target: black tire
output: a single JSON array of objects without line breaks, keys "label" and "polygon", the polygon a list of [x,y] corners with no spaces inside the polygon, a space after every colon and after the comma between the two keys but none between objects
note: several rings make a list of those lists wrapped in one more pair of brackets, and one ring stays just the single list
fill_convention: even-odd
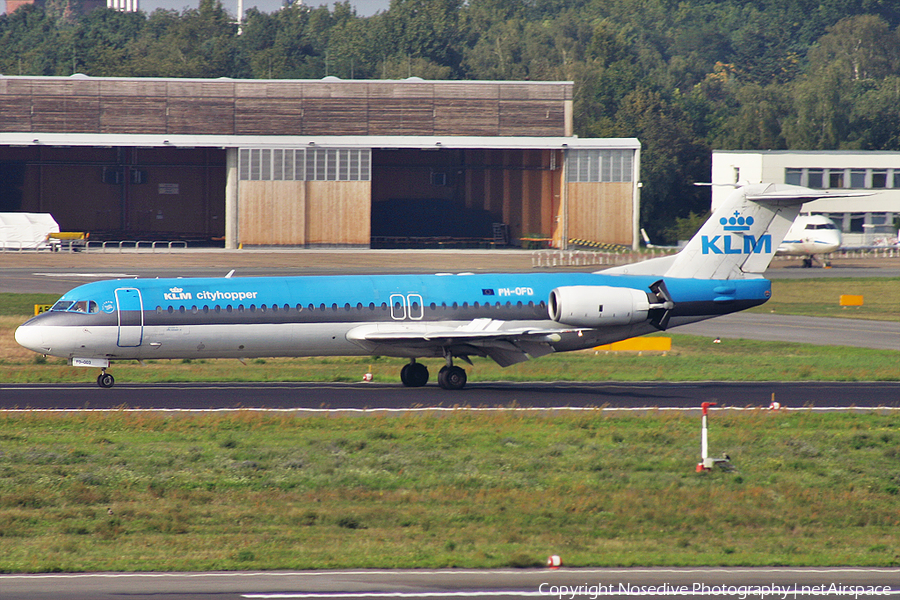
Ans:
[{"label": "black tire", "polygon": [[418,363],[410,363],[401,368],[401,380],[404,385],[408,387],[421,387],[427,384],[429,377],[428,369],[424,364]]},{"label": "black tire", "polygon": [[111,388],[116,383],[114,378],[111,374],[103,373],[98,376],[97,381],[98,385],[102,388]]},{"label": "black tire", "polygon": [[467,377],[465,370],[457,366],[443,368],[439,374],[438,380],[439,384],[443,389],[450,390],[457,390],[461,389],[466,385]]}]

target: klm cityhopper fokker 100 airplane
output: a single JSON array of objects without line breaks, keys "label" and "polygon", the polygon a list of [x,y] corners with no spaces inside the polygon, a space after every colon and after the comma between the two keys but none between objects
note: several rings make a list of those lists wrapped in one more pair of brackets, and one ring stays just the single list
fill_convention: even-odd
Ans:
[{"label": "klm cityhopper fokker 100 airplane", "polygon": [[465,370],[453,364],[454,358],[489,357],[504,367],[551,353],[583,349],[746,309],[768,301],[771,282],[761,277],[803,203],[834,194],[784,184],[762,184],[736,189],[680,253],[594,273],[550,273],[135,279],[93,282],[70,290],[48,311],[22,324],[15,333],[18,343],[38,353],[68,358],[70,365],[101,368],[97,383],[106,389],[115,383],[108,366],[115,360],[375,355],[410,358],[399,374],[405,386],[424,386],[430,377],[426,366],[416,359],[442,356],[447,363],[438,374],[438,384],[445,389],[463,389],[467,378]]}]

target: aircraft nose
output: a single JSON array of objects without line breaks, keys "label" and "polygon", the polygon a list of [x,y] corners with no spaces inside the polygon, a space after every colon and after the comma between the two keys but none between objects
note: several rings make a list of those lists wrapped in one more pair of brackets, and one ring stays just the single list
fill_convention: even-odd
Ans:
[{"label": "aircraft nose", "polygon": [[15,334],[15,339],[18,344],[28,349],[38,353],[46,353],[50,349],[43,346],[42,326],[26,325],[22,325],[17,328]]}]

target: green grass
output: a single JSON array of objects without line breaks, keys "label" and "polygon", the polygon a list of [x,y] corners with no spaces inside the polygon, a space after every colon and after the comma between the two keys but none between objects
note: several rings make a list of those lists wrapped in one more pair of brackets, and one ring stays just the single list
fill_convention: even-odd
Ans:
[{"label": "green grass", "polygon": [[713,411],[710,438],[712,453],[729,452],[739,472],[694,473],[699,451],[698,417],[665,413],[617,416],[597,411],[580,414],[469,413],[368,418],[271,416],[250,412],[197,417],[121,412],[68,415],[0,414],[0,572],[262,569],[493,567],[539,565],[549,554],[560,554],[568,566],[705,565],[899,566],[900,426],[894,414],[834,414]]},{"label": "green grass", "polygon": [[4,316],[22,318],[27,318],[34,314],[34,305],[39,304],[43,305],[50,304],[54,304],[60,295],[52,294],[22,294],[4,293],[0,292],[0,316]]},{"label": "green grass", "polygon": [[[900,278],[823,278],[821,279],[772,280],[772,298],[762,306],[754,308],[749,311],[764,313],[774,312],[780,314],[900,321]],[[861,307],[841,307],[839,301],[841,295],[863,295],[865,304]]]}]

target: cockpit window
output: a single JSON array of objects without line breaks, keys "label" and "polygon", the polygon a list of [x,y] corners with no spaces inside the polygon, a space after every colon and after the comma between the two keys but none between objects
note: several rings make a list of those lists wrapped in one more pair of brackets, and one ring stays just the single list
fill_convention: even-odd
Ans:
[{"label": "cockpit window", "polygon": [[59,300],[51,309],[51,311],[63,311],[83,313],[95,313],[99,312],[99,307],[96,301],[67,301]]}]

